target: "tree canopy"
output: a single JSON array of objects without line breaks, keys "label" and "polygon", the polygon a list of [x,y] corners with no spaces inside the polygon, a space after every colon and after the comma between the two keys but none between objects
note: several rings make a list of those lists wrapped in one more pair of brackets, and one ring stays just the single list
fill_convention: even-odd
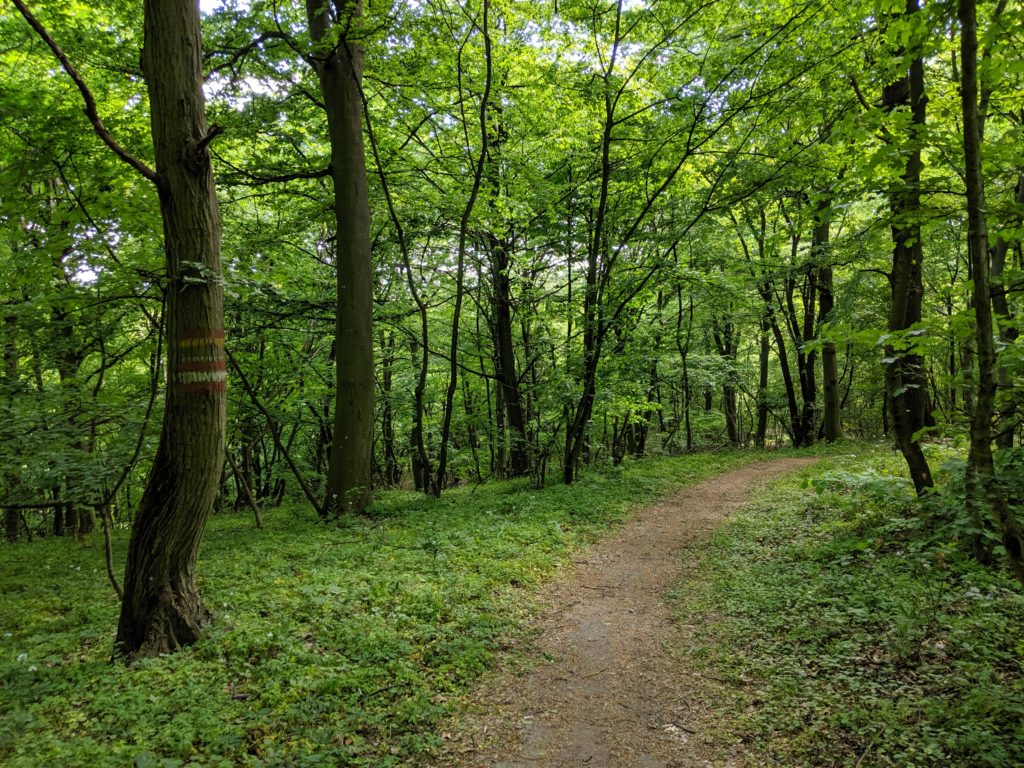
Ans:
[{"label": "tree canopy", "polygon": [[[1024,267],[1024,8],[1006,1],[949,3],[704,0],[513,2],[507,0],[297,3],[230,0],[202,4],[198,108],[159,110],[156,49],[180,45],[167,23],[143,23],[171,2],[18,3],[0,14],[0,306],[4,364],[0,388],[0,497],[9,541],[137,522],[160,479],[162,499],[197,481],[175,473],[205,445],[208,498],[172,525],[193,531],[191,558],[210,504],[259,507],[297,496],[326,519],[365,512],[375,489],[401,487],[439,495],[452,486],[512,476],[571,484],[590,465],[650,454],[892,436],[923,495],[934,485],[925,443],[958,444],[969,455],[961,500],[972,516],[964,540],[982,560],[1004,552],[1021,579],[1021,283]],[[220,211],[220,253],[187,251],[173,233],[195,231],[173,207],[166,157],[193,176],[209,166]],[[193,386],[216,374],[176,367],[189,339],[219,339],[218,309],[201,316],[223,292],[223,339],[187,365],[227,366],[226,423],[176,407],[175,385]],[[167,151],[160,128],[191,119],[199,134]]]}]

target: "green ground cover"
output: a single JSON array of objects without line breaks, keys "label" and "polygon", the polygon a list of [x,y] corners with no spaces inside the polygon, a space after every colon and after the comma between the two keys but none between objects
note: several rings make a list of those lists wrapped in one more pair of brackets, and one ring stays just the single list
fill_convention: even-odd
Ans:
[{"label": "green ground cover", "polygon": [[721,529],[705,547],[703,564],[678,596],[688,625],[704,626],[689,654],[712,677],[726,740],[741,741],[757,765],[805,766],[1001,766],[1008,768],[1024,765],[1024,595],[1006,571],[977,564],[954,539],[963,526],[941,509],[917,507],[901,461],[889,451],[850,449],[849,455],[837,455],[780,482]]},{"label": "green ground cover", "polygon": [[[752,452],[649,459],[590,474],[571,489],[557,484],[537,493],[516,482],[453,490],[438,501],[403,492],[382,494],[369,517],[325,527],[300,508],[270,511],[265,530],[257,531],[243,512],[214,517],[200,553],[200,588],[217,619],[200,645],[129,668],[109,661],[118,604],[105,576],[101,540],[50,539],[0,548],[0,763],[11,766],[289,766],[314,765],[391,766],[412,764],[437,747],[436,727],[480,673],[495,663],[504,644],[524,631],[531,588],[550,576],[574,550],[624,518],[631,507],[755,458]],[[115,551],[124,554],[127,532],[118,531]]]}]

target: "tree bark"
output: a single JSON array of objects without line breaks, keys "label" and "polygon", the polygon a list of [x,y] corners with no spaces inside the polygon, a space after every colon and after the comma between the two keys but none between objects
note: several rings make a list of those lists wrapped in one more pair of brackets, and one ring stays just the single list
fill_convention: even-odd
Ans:
[{"label": "tree bark", "polygon": [[[998,237],[995,245],[991,250],[992,305],[997,318],[1000,341],[1004,346],[1012,346],[1020,335],[1009,304],[1007,288],[1004,279],[1006,258],[1009,248],[1009,241],[1002,237]],[[997,386],[1005,392],[1005,400],[999,410],[999,416],[996,443],[1000,448],[1012,448],[1014,439],[1014,433],[1017,426],[1017,402],[1010,392],[1014,386],[1009,368],[1001,365],[997,372]],[[1024,210],[1024,174],[1020,174],[1015,189],[1014,201],[1017,211]],[[1012,223],[1016,227],[1021,227],[1021,218],[1019,214]]]},{"label": "tree bark", "polygon": [[393,374],[393,368],[395,360],[395,333],[389,333],[385,336],[381,334],[381,342],[384,353],[382,369],[382,416],[381,423],[384,459],[384,480],[390,487],[397,487],[401,479],[401,468],[399,464],[395,436],[393,407],[392,402]]},{"label": "tree bark", "polygon": [[232,455],[230,450],[226,450],[226,457],[238,483],[240,494],[253,513],[255,524],[257,529],[261,529],[264,527],[262,518],[262,514],[256,499],[254,498],[250,487],[243,476],[239,473],[239,468]]},{"label": "tree bark", "polygon": [[999,484],[993,461],[991,426],[995,410],[996,380],[996,354],[994,342],[994,324],[990,299],[990,274],[978,107],[977,32],[975,0],[960,0],[957,10],[961,26],[961,89],[968,225],[968,251],[972,269],[977,367],[975,410],[971,415],[970,442],[966,475],[966,503],[976,519],[981,520],[989,513],[993,514],[1002,534],[1003,543],[1010,565],[1018,579],[1024,584],[1024,533]]},{"label": "tree bark", "polygon": [[735,447],[739,445],[739,436],[737,426],[737,411],[736,388],[732,378],[735,374],[735,360],[738,347],[738,331],[727,317],[722,317],[720,322],[718,318],[713,319],[712,328],[713,339],[717,352],[728,368],[723,386],[723,395],[722,404],[726,422],[728,439],[731,446]]},{"label": "tree bark", "polygon": [[691,386],[689,378],[688,355],[692,335],[693,313],[694,306],[692,292],[688,297],[688,317],[687,328],[684,341],[681,331],[683,315],[682,287],[677,289],[677,310],[675,332],[676,345],[680,358],[682,370],[682,405],[685,434],[685,447],[687,452],[691,451],[693,447],[692,425],[690,415]]},{"label": "tree bark", "polygon": [[147,79],[167,273],[168,383],[162,432],[158,449],[132,530],[128,550],[123,599],[115,644],[116,653],[130,657],[155,656],[196,641],[211,617],[196,588],[194,570],[199,543],[218,490],[224,453],[226,385],[223,298],[220,277],[220,219],[207,145],[217,132],[207,130],[204,107],[199,6],[190,0],[144,0],[143,68]]},{"label": "tree bark", "polygon": [[367,136],[389,215],[395,230],[410,293],[416,305],[420,321],[420,339],[411,341],[412,362],[417,368],[417,381],[414,391],[413,425],[410,433],[411,467],[416,491],[427,490],[426,478],[430,475],[430,459],[424,440],[424,400],[430,356],[429,339],[428,308],[417,287],[405,231],[395,206],[388,179],[381,157],[365,95],[359,88]]},{"label": "tree bark", "polygon": [[515,351],[512,330],[512,313],[509,242],[492,234],[489,238],[489,249],[491,258],[493,319],[492,332],[495,349],[495,376],[502,393],[501,401],[504,405],[510,443],[509,450],[509,477],[519,477],[529,473],[529,455],[526,434],[526,422],[516,366]]},{"label": "tree bark", "polygon": [[[4,317],[3,361],[4,365],[4,390],[6,410],[13,416],[15,394],[18,387],[18,355],[15,334],[17,319],[13,312],[5,310]],[[7,507],[4,511],[6,541],[13,543],[20,537],[21,519],[20,511],[15,507]],[[12,472],[9,476],[3,478],[6,492],[11,495],[17,484],[17,479]],[[6,441],[17,437],[11,433],[6,425],[14,420],[5,418],[1,428],[5,445],[12,445]]]},{"label": "tree bark", "polygon": [[[926,106],[923,59],[918,54],[912,59],[908,73],[884,90],[883,99],[888,110],[909,106],[911,114],[910,145],[901,149],[906,158],[902,179],[891,187],[889,194],[892,219],[893,261],[891,276],[891,303],[888,327],[890,333],[900,334],[920,322],[923,292],[921,227],[920,222],[920,184],[922,168],[921,140],[926,117]],[[927,385],[921,356],[888,343],[885,348],[885,378],[891,427],[896,442],[908,465],[917,493],[921,494],[934,485],[929,466],[916,435],[926,425],[928,408]],[[916,0],[906,0],[904,15],[909,18],[920,10]]]},{"label": "tree bark", "polygon": [[[813,241],[814,266],[817,271],[818,302],[818,314],[816,336],[821,336],[823,326],[830,321],[834,307],[833,278],[830,249],[830,214],[827,201],[817,211]],[[832,338],[825,338],[822,344],[823,430],[825,440],[831,444],[842,437],[841,418],[841,406],[836,346]]]},{"label": "tree bark", "polygon": [[[603,341],[602,315],[600,303],[599,268],[600,256],[606,245],[605,228],[612,171],[611,149],[615,119],[609,80],[615,66],[615,55],[619,41],[617,28],[613,52],[605,74],[605,92],[604,97],[605,115],[602,135],[600,188],[592,235],[588,244],[587,267],[585,278],[583,323],[583,385],[581,394],[566,429],[566,438],[562,464],[563,482],[568,485],[575,480],[577,464],[583,452],[596,393],[596,378]],[[617,18],[621,16],[622,1],[617,4]]]},{"label": "tree bark", "polygon": [[757,408],[757,423],[755,435],[755,447],[764,448],[766,444],[766,437],[769,414],[768,392],[770,351],[771,347],[770,340],[770,324],[766,315],[762,314],[759,331],[760,335],[758,395]]},{"label": "tree bark", "polygon": [[489,25],[489,0],[484,0],[483,5],[481,31],[484,43],[485,81],[478,114],[481,143],[480,150],[475,168],[471,190],[460,219],[457,261],[456,288],[450,348],[450,367],[444,407],[437,467],[430,485],[430,494],[439,497],[445,482],[455,393],[458,379],[458,349],[468,235],[469,223],[480,189],[486,159],[489,133],[487,122],[487,114],[492,84],[492,52]]},{"label": "tree bark", "polygon": [[362,86],[363,50],[357,39],[362,13],[362,0],[341,0],[333,4],[323,0],[306,0],[306,13],[314,49],[313,62],[325,107],[331,151],[331,174],[334,190],[337,293],[335,335],[336,354],[335,411],[325,497],[321,508],[324,517],[361,513],[371,502],[372,449],[374,426],[374,368],[372,326],[372,276],[369,202],[362,134]]},{"label": "tree bark", "polygon": [[[506,223],[504,233],[488,232],[486,236],[491,274],[491,298],[493,317],[490,326],[494,348],[494,362],[495,374],[504,407],[510,442],[508,476],[519,477],[528,474],[530,470],[529,450],[519,377],[517,371],[513,331],[511,277],[511,257],[513,241]],[[486,174],[489,187],[489,207],[492,215],[500,222],[501,210],[499,203],[501,192],[501,156],[509,134],[501,120],[502,107],[499,99],[491,98],[490,110],[496,117],[496,126],[488,137]]]},{"label": "tree bark", "polygon": [[[800,390],[800,406],[798,411],[792,411],[795,406],[795,393],[791,404],[791,422],[793,426],[793,443],[795,447],[812,446],[816,435],[815,428],[817,392],[816,371],[816,351],[807,349],[807,345],[815,339],[815,310],[817,298],[817,270],[812,261],[800,266],[803,279],[800,287],[802,314],[798,310],[794,299],[797,286],[796,276],[787,275],[782,279],[783,295],[780,299],[780,307],[796,352],[797,374]],[[797,228],[791,236],[791,252],[790,261],[794,269],[797,263],[800,238],[800,233]],[[812,255],[817,247],[812,238]],[[813,235],[820,235],[816,227]]]}]

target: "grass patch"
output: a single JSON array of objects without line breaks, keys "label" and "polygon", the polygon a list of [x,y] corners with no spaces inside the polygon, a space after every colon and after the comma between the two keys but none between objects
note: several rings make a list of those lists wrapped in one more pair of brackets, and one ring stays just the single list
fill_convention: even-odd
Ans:
[{"label": "grass patch", "polygon": [[[257,532],[242,512],[213,518],[200,554],[200,589],[216,618],[205,640],[187,650],[129,668],[109,662],[118,605],[105,576],[101,541],[48,540],[0,547],[0,763],[11,766],[398,766],[417,762],[437,749],[436,725],[456,707],[457,696],[498,659],[505,643],[523,633],[533,589],[567,561],[571,553],[626,517],[629,509],[758,456],[739,452],[646,460],[587,474],[577,485],[534,491],[510,481],[454,490],[437,501],[401,491],[382,494],[367,517],[325,527],[299,506],[266,514],[267,528]],[[115,551],[124,554],[127,533],[118,531]]]},{"label": "grass patch", "polygon": [[741,743],[753,764],[795,766],[1021,766],[1024,756],[1024,595],[1007,573],[980,566],[953,543],[942,540],[916,504],[900,460],[889,451],[858,451],[833,457],[776,484],[717,533],[706,546],[702,565],[679,600],[687,624],[703,627],[694,646],[686,650],[694,661],[722,681],[720,712],[724,739]]}]

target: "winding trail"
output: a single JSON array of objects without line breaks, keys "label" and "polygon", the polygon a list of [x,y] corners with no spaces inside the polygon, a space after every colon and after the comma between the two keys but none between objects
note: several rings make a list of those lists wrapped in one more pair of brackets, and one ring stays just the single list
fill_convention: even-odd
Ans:
[{"label": "winding trail", "polygon": [[675,621],[665,595],[674,586],[685,588],[684,551],[707,537],[729,514],[747,502],[760,484],[815,461],[808,458],[782,458],[750,464],[688,487],[652,507],[641,509],[615,534],[580,554],[573,567],[542,594],[545,609],[536,626],[541,631],[534,647],[541,661],[523,676],[491,679],[471,701],[476,716],[451,735],[442,765],[457,768],[686,768],[728,765],[702,737],[711,717],[705,705],[702,683],[672,654],[672,647],[685,638],[689,630]]}]

